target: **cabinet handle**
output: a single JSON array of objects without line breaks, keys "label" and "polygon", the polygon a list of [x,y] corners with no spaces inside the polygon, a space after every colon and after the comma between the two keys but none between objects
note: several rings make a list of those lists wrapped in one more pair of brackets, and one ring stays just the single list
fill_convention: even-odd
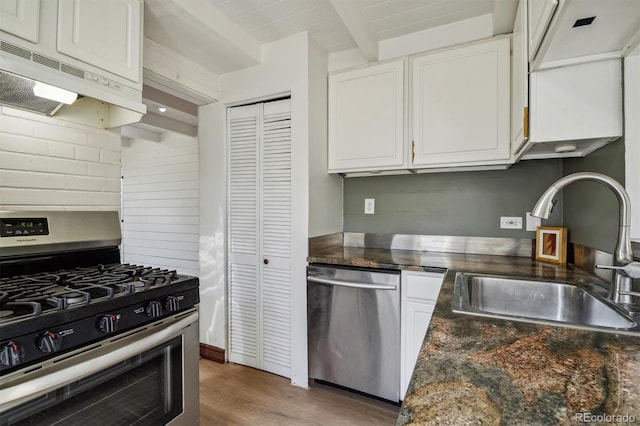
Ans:
[{"label": "cabinet handle", "polygon": [[524,107],[523,112],[523,134],[524,138],[528,138],[529,136],[529,109],[528,107]]},{"label": "cabinet handle", "polygon": [[263,261],[264,264],[267,265],[269,264],[269,260],[265,258]]},{"label": "cabinet handle", "polygon": [[416,141],[412,140],[412,150],[411,163],[414,164],[415,156],[415,142]]}]

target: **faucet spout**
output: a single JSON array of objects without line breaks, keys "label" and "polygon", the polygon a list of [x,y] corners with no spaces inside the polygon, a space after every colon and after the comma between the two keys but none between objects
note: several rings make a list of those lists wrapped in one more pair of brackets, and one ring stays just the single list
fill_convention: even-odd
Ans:
[{"label": "faucet spout", "polygon": [[631,248],[630,235],[630,220],[631,216],[629,196],[624,188],[620,183],[608,176],[602,174],[590,172],[581,172],[568,175],[554,182],[541,196],[532,210],[531,215],[542,218],[547,219],[553,206],[553,200],[559,190],[574,182],[583,180],[594,181],[603,185],[613,191],[617,198],[619,205],[619,231],[614,256],[614,265],[623,266],[633,261],[633,253]]}]

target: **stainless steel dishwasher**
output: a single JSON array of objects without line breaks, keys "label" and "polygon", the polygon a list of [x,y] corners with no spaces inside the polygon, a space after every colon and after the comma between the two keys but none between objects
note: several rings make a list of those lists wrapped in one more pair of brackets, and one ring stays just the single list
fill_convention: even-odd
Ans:
[{"label": "stainless steel dishwasher", "polygon": [[399,401],[400,373],[400,271],[390,271],[309,265],[307,276],[309,372],[311,378],[336,384],[395,402]]}]

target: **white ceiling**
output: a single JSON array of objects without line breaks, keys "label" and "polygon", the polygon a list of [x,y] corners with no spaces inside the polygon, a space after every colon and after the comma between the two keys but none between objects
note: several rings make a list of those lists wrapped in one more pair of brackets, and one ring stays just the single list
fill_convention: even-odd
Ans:
[{"label": "white ceiling", "polygon": [[[358,47],[336,11],[330,0],[209,0],[227,16],[262,44],[294,34],[307,29],[313,38],[328,52],[333,52]],[[489,13],[493,11],[493,0],[338,0],[338,2],[349,2],[356,6],[370,26],[378,41],[396,37],[422,30]]]},{"label": "white ceiling", "polygon": [[378,42],[467,19],[489,14],[493,16],[493,34],[511,32],[517,0],[145,0],[145,36],[165,46],[202,65],[218,75],[257,64],[260,60],[260,45],[307,30],[313,39],[329,53],[355,48],[359,48],[368,60],[376,60]]}]

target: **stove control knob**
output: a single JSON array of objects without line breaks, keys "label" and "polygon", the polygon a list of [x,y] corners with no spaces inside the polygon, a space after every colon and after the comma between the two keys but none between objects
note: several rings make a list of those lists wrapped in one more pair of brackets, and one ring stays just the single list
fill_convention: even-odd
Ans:
[{"label": "stove control knob", "polygon": [[43,352],[47,353],[51,353],[56,352],[60,350],[62,345],[62,337],[57,334],[53,332],[46,332],[38,339],[38,348]]},{"label": "stove control knob", "polygon": [[177,296],[168,296],[165,301],[165,309],[170,312],[174,312],[179,310],[179,297]]},{"label": "stove control knob", "polygon": [[105,333],[112,333],[118,330],[118,323],[121,315],[111,314],[106,314],[100,318],[98,325],[99,330]]},{"label": "stove control knob", "polygon": [[157,301],[150,301],[146,309],[146,313],[149,317],[154,318],[158,317],[162,315],[162,306],[161,302]]},{"label": "stove control knob", "polygon": [[26,356],[25,349],[21,346],[14,342],[9,342],[0,349],[0,364],[7,366],[13,366],[21,364],[25,357]]}]

